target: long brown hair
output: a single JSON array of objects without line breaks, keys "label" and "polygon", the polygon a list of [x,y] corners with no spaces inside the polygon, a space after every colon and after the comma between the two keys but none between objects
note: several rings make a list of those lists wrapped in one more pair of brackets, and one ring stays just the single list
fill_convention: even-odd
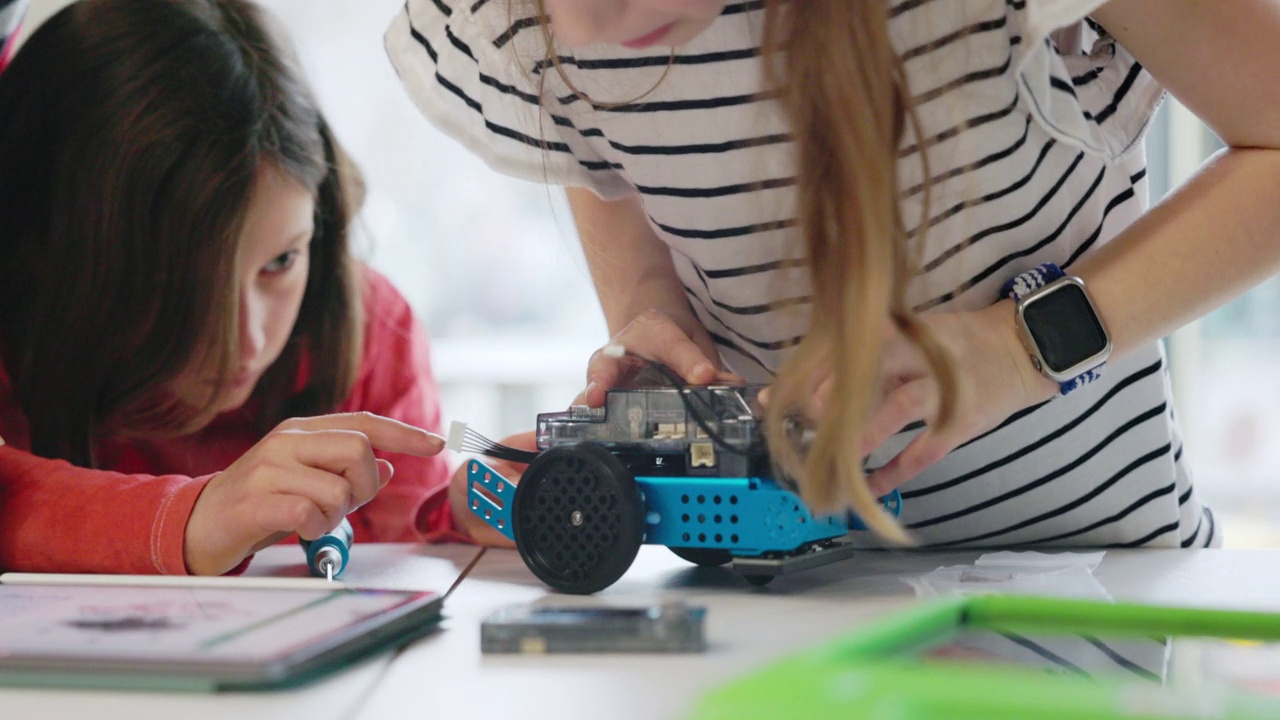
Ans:
[{"label": "long brown hair", "polygon": [[[901,60],[888,37],[888,3],[840,0],[768,1],[764,40],[766,72],[780,92],[792,124],[798,168],[797,208],[812,287],[811,321],[803,340],[778,370],[766,416],[766,434],[774,462],[798,482],[803,498],[817,509],[851,508],[885,539],[908,543],[906,532],[883,511],[867,485],[857,439],[875,405],[885,319],[921,350],[939,383],[941,402],[936,425],[951,422],[956,380],[949,358],[907,305],[906,289],[918,266],[901,217],[897,177],[898,152],[908,121],[920,135]],[[828,373],[833,387],[808,447],[797,447],[790,426],[805,410]],[[925,184],[924,213],[928,213],[928,165],[921,137]]]},{"label": "long brown hair", "polygon": [[[242,0],[81,0],[39,27],[0,78],[0,354],[29,424],[32,452],[92,467],[94,441],[108,435],[162,437],[189,433],[210,421],[216,390],[205,407],[187,407],[165,389],[188,366],[215,367],[225,379],[238,357],[239,294],[235,260],[242,222],[261,167],[273,164],[315,193],[317,207],[307,287],[290,344],[258,385],[264,427],[288,415],[328,412],[351,390],[362,343],[360,289],[346,235],[359,185],[288,54],[256,7]],[[295,384],[305,356],[311,384],[298,394]]]},{"label": "long brown hair", "polygon": [[[928,213],[928,162],[902,64],[889,37],[887,3],[877,0],[766,0],[763,51],[766,80],[779,94],[791,122],[797,165],[797,209],[802,243],[812,284],[811,318],[805,337],[777,371],[764,424],[772,459],[781,472],[796,479],[803,499],[818,511],[851,508],[884,538],[900,543],[911,542],[903,528],[882,509],[867,484],[857,440],[874,407],[885,321],[921,350],[939,384],[940,408],[930,423],[941,427],[952,421],[956,381],[950,359],[906,303],[906,287],[916,271],[920,239],[909,243],[900,210],[897,170],[898,151],[908,126],[917,131],[925,179],[923,213]],[[810,402],[829,374],[833,389],[808,441],[797,444],[796,422],[805,423]],[[538,0],[539,17],[548,21]]]}]

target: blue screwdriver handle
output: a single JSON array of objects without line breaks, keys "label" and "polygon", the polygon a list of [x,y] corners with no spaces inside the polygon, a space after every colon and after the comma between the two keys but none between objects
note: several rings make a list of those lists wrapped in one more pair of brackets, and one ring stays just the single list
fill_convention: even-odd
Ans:
[{"label": "blue screwdriver handle", "polygon": [[300,543],[306,554],[307,564],[312,574],[319,577],[327,577],[326,564],[334,565],[331,577],[337,577],[345,568],[349,559],[349,549],[353,541],[353,528],[345,517],[335,529],[316,539],[309,541],[300,539]]}]

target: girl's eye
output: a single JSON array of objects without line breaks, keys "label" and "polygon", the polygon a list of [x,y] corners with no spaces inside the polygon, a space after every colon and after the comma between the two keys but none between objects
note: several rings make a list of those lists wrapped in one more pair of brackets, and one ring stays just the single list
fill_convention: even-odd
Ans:
[{"label": "girl's eye", "polygon": [[263,274],[279,274],[284,272],[291,268],[295,263],[299,255],[300,251],[295,249],[284,253],[276,257],[262,267]]}]

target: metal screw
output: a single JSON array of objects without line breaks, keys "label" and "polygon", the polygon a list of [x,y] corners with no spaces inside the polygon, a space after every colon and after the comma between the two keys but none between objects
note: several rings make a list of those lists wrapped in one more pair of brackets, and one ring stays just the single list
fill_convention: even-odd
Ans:
[{"label": "metal screw", "polygon": [[582,525],[584,520],[582,512],[576,510],[571,513],[570,521],[571,520],[571,525],[578,526]]}]

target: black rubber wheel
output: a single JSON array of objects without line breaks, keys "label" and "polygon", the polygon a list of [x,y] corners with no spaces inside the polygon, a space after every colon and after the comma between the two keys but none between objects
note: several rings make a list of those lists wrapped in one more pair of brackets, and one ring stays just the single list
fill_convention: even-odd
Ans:
[{"label": "black rubber wheel", "polygon": [[608,450],[592,442],[554,448],[540,454],[522,475],[513,502],[513,534],[519,553],[532,572],[549,587],[565,593],[586,594],[597,592],[616,582],[631,565],[644,538],[644,511],[640,492],[631,472]]},{"label": "black rubber wheel", "polygon": [[704,567],[718,567],[729,563],[732,559],[731,553],[727,550],[712,548],[672,547],[668,548],[677,556],[693,564]]},{"label": "black rubber wheel", "polygon": [[743,575],[744,579],[750,584],[757,587],[769,584],[776,576],[770,575],[760,575],[754,574],[752,575]]}]

